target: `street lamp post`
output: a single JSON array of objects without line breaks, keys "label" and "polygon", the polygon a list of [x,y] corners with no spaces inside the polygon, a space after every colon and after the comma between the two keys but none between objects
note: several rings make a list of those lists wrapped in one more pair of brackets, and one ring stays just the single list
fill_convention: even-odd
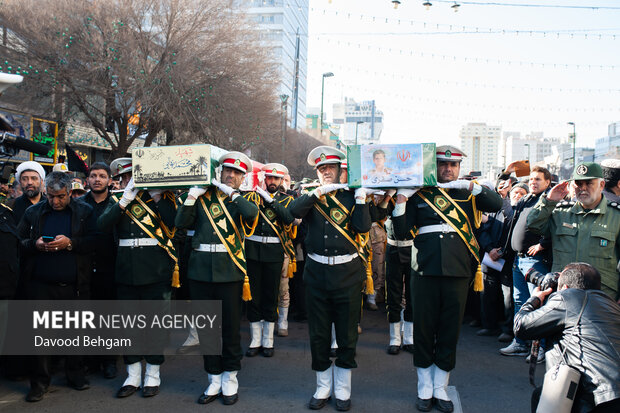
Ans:
[{"label": "street lamp post", "polygon": [[282,117],[281,121],[282,125],[282,163],[284,163],[285,159],[286,134],[287,126],[287,101],[289,97],[287,94],[280,94],[281,103]]},{"label": "street lamp post", "polygon": [[358,128],[359,124],[361,124],[365,122],[363,121],[356,121],[355,138],[355,145],[359,144],[358,143]]},{"label": "street lamp post", "polygon": [[573,122],[569,122],[566,124],[571,125],[572,125],[573,129],[573,135],[572,133],[573,141],[573,169],[575,168],[576,162],[576,132],[575,123]]},{"label": "street lamp post", "polygon": [[323,138],[323,133],[322,135],[323,125],[323,110],[324,90],[324,81],[326,77],[331,77],[335,75],[331,72],[330,72],[323,73],[322,78],[321,102],[320,125],[320,136],[322,140]]}]

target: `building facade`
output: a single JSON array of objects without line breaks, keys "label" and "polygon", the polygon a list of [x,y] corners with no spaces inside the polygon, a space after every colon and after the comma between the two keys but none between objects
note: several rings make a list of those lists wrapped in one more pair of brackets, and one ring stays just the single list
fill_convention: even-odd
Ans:
[{"label": "building facade", "polygon": [[339,134],[340,142],[345,145],[358,144],[366,144],[379,143],[382,130],[383,130],[383,112],[378,109],[374,100],[364,101],[358,103],[351,98],[345,98],[345,103],[333,104],[333,122],[334,126],[339,127]]},{"label": "building facade", "polygon": [[460,147],[467,156],[462,162],[461,167],[461,174],[466,175],[473,171],[482,172],[481,176],[491,180],[494,176],[499,164],[499,160],[502,126],[492,126],[485,123],[469,123],[462,127],[459,135],[461,144]]},{"label": "building facade", "polygon": [[288,126],[297,129],[304,129],[306,120],[306,104],[308,33],[309,0],[245,0],[248,7],[246,11],[250,19],[257,24],[261,33],[261,38],[268,47],[272,48],[275,59],[279,66],[280,80],[280,86],[279,95],[286,95],[287,117]]},{"label": "building facade", "polygon": [[616,122],[608,125],[608,136],[596,140],[595,145],[595,158],[596,162],[600,162],[605,159],[613,158],[618,159],[620,158],[620,122]]}]

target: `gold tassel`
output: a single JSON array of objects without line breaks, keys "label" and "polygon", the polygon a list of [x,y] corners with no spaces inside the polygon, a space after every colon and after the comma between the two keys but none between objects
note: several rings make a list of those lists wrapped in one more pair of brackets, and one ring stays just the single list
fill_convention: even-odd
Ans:
[{"label": "gold tassel", "polygon": [[369,275],[367,271],[366,287],[365,292],[365,294],[370,295],[374,294],[375,293],[374,289],[374,285],[372,277],[372,271]]},{"label": "gold tassel", "polygon": [[484,290],[483,277],[480,264],[479,264],[477,268],[477,269],[474,280],[474,284],[473,288],[475,292],[481,292]]},{"label": "gold tassel", "polygon": [[172,287],[176,288],[180,288],[179,267],[177,263],[176,262],[175,265],[173,272],[172,283]]},{"label": "gold tassel", "polygon": [[366,276],[367,274],[366,283],[365,294],[370,295],[374,294],[375,293],[374,288],[374,283],[372,277],[372,258],[373,254],[371,248],[369,248],[368,261],[366,269]]},{"label": "gold tassel", "polygon": [[287,274],[288,278],[293,278],[294,274],[297,270],[296,259],[292,259],[289,264],[288,266],[288,270]]},{"label": "gold tassel", "polygon": [[248,301],[252,300],[252,296],[251,295],[249,279],[247,275],[246,275],[244,279],[242,297],[243,301]]}]

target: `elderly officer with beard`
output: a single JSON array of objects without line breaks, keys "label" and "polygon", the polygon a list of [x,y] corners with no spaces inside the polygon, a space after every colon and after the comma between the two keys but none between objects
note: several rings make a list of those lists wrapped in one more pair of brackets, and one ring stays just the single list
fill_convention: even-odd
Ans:
[{"label": "elderly officer with beard", "polygon": [[[618,285],[620,280],[617,267],[620,256],[620,206],[617,202],[607,201],[602,194],[605,184],[601,166],[593,162],[583,162],[576,166],[571,180],[557,185],[547,194],[542,196],[528,217],[527,221],[528,229],[542,235],[550,236],[552,241],[553,259],[552,271],[560,271],[570,262],[585,262],[594,266],[601,273],[602,290],[615,300],[619,299]],[[568,193],[568,185],[572,185],[575,192],[576,202],[562,201]]]}]

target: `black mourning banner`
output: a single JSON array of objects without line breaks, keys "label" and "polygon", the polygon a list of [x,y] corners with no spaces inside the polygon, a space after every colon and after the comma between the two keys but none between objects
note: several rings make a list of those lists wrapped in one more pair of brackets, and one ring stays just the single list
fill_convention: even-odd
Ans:
[{"label": "black mourning banner", "polygon": [[6,300],[0,302],[0,347],[3,341],[2,355],[149,355],[172,354],[185,339],[190,328],[196,328],[200,339],[200,353],[204,355],[221,355],[221,301],[166,301],[102,300],[98,301],[78,300]]}]

